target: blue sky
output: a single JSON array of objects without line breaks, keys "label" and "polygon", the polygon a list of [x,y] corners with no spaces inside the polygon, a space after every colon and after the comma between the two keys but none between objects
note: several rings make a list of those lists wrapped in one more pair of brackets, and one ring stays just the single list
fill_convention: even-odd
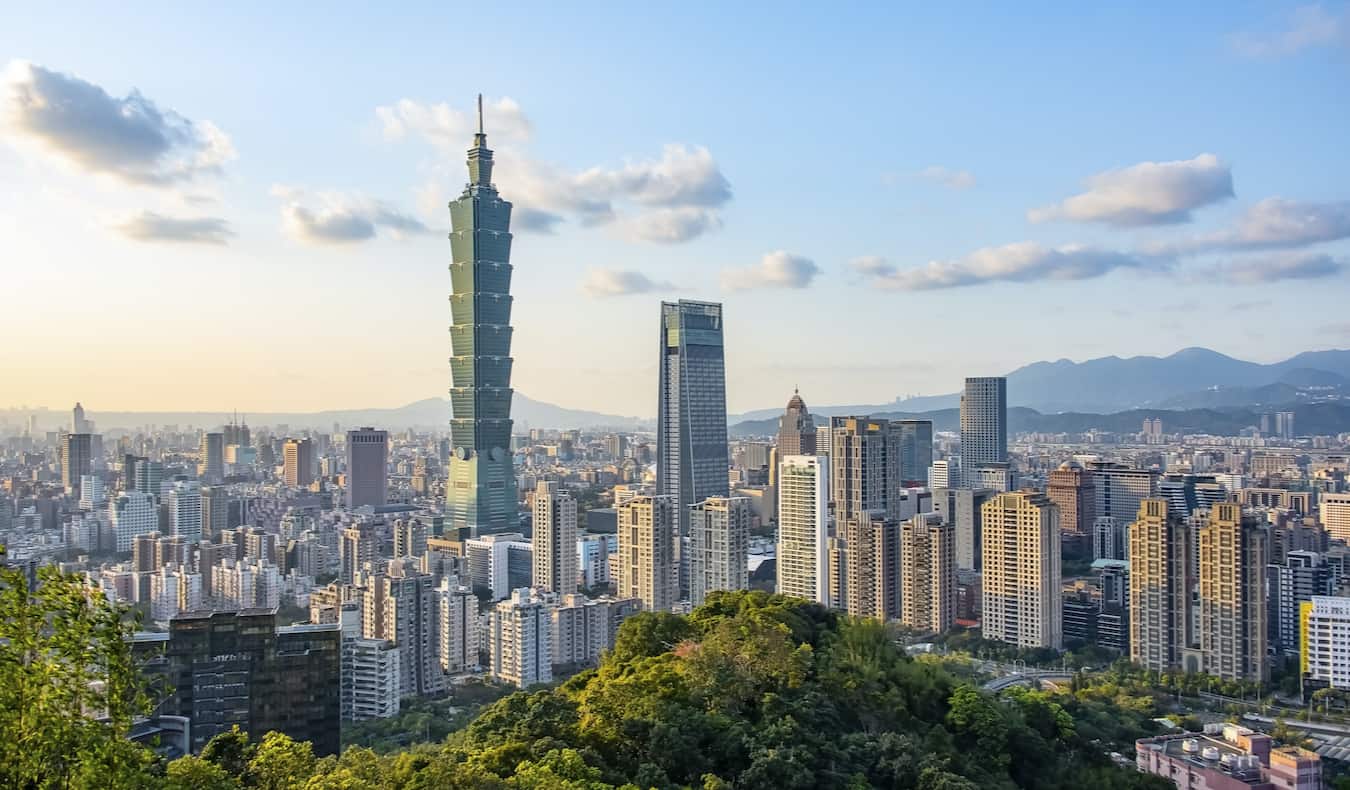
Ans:
[{"label": "blue sky", "polygon": [[[1350,9],[1344,4],[1229,3],[1087,7],[1076,4],[759,4],[601,5],[432,3],[390,12],[354,4],[314,11],[312,6],[150,4],[27,9],[0,28],[0,64],[9,63],[0,118],[0,244],[7,301],[0,330],[35,341],[0,346],[0,405],[85,403],[91,408],[307,409],[395,405],[441,393],[448,384],[446,203],[463,188],[468,109],[481,90],[503,195],[517,203],[515,384],[521,393],[567,406],[646,416],[654,411],[657,302],[662,298],[712,298],[726,303],[730,409],[776,406],[799,384],[808,403],[883,402],[902,394],[952,392],[963,375],[1000,374],[1037,359],[1168,353],[1194,344],[1265,362],[1313,348],[1350,346],[1350,145]],[[77,113],[83,101],[125,110],[134,89],[167,121],[123,128],[117,118]]]}]

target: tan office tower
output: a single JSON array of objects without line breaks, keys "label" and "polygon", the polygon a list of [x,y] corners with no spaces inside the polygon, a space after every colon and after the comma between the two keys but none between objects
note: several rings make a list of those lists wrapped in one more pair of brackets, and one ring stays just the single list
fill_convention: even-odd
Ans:
[{"label": "tan office tower", "polygon": [[750,500],[746,497],[712,497],[690,507],[690,601],[693,606],[701,605],[709,593],[719,590],[742,590],[748,588],[748,548],[751,514]]},{"label": "tan office tower", "polygon": [[901,604],[901,621],[904,625],[927,632],[942,633],[954,624],[957,598],[954,525],[944,523],[942,518],[937,512],[917,515],[902,524],[900,552]]},{"label": "tan office tower", "polygon": [[782,458],[791,455],[803,455],[810,456],[816,454],[816,427],[813,419],[799,393],[794,388],[794,394],[786,406],[784,415],[780,417],[777,441],[778,456]]},{"label": "tan office tower", "polygon": [[851,518],[844,523],[845,609],[851,616],[871,618],[886,622],[900,617],[900,526],[898,522],[882,518],[864,518]]},{"label": "tan office tower", "polygon": [[778,517],[778,539],[776,563],[776,588],[779,593],[831,605],[828,541],[829,458],[822,456],[779,456],[777,509]]},{"label": "tan office tower", "polygon": [[617,583],[618,596],[640,599],[644,610],[669,612],[679,599],[678,556],[676,551],[677,523],[675,517],[676,497],[672,495],[636,496],[617,508],[618,556],[617,568],[618,574]]},{"label": "tan office tower", "polygon": [[1350,493],[1323,493],[1319,499],[1319,514],[1322,525],[1331,538],[1350,542]]},{"label": "tan office tower", "polygon": [[1059,508],[1061,529],[1067,532],[1089,534],[1095,521],[1094,511],[1095,495],[1092,476],[1078,462],[1068,461],[1049,473],[1046,494]]},{"label": "tan office tower", "polygon": [[286,440],[283,446],[283,481],[286,486],[293,487],[307,487],[314,482],[314,453],[312,441],[308,439],[291,439]]},{"label": "tan office tower", "polygon": [[1188,528],[1182,516],[1170,513],[1166,500],[1150,498],[1141,502],[1136,518],[1128,529],[1129,553],[1129,616],[1131,660],[1146,669],[1163,672],[1182,665],[1182,651],[1189,642],[1189,592],[1192,586],[1188,546]]},{"label": "tan office tower", "polygon": [[1058,510],[1044,494],[1026,492],[1001,493],[982,505],[983,603],[982,620],[983,636],[1024,647],[1062,647],[1061,561]]},{"label": "tan office tower", "polygon": [[1237,503],[1219,503],[1199,518],[1197,541],[1199,558],[1200,642],[1203,673],[1227,679],[1263,681],[1268,678],[1266,584],[1268,537],[1258,518],[1244,515]]},{"label": "tan office tower", "polygon": [[79,496],[82,477],[91,474],[92,459],[91,444],[91,435],[87,433],[71,433],[62,435],[61,450],[62,482],[67,493],[74,496]]},{"label": "tan office tower", "polygon": [[900,481],[899,477],[900,435],[887,420],[875,420],[868,417],[833,417],[831,421],[832,436],[831,459],[831,495],[836,523],[842,524],[853,518],[868,520],[875,514],[893,518],[898,514]]},{"label": "tan office tower", "polygon": [[532,550],[533,558],[533,588],[562,595],[576,593],[578,581],[577,529],[577,504],[570,494],[559,487],[558,482],[542,481],[537,484],[534,497]]}]

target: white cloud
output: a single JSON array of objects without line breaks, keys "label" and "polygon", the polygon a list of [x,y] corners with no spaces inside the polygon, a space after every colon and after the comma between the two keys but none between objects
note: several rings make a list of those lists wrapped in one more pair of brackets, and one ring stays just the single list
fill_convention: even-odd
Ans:
[{"label": "white cloud", "polygon": [[237,156],[228,136],[208,121],[192,121],[170,109],[163,109],[133,89],[126,97],[116,98],[99,86],[69,74],[60,73],[26,61],[12,61],[3,72],[0,123],[14,139],[27,142],[83,171],[114,176],[132,184],[163,186],[219,173],[223,164]]},{"label": "white cloud", "polygon": [[111,229],[132,240],[147,242],[166,242],[223,245],[236,235],[228,221],[217,217],[175,217],[163,215],[152,211],[144,211],[109,225]]},{"label": "white cloud", "polygon": [[646,275],[636,271],[605,268],[590,268],[582,285],[582,290],[589,295],[595,297],[609,297],[647,293],[660,290],[674,290],[675,286],[668,282],[651,280]]},{"label": "white cloud", "polygon": [[1028,219],[1033,222],[1060,220],[1083,222],[1098,222],[1120,227],[1172,224],[1190,222],[1192,210],[1232,197],[1234,193],[1230,168],[1212,154],[1202,154],[1190,160],[1162,162],[1146,162],[1097,174],[1086,180],[1087,191],[1054,205],[1028,211]]},{"label": "white cloud", "polygon": [[849,267],[856,272],[865,276],[887,276],[892,274],[896,271],[896,267],[881,256],[861,256],[850,261]]},{"label": "white cloud", "polygon": [[[515,230],[551,233],[563,222],[574,221],[585,227],[613,224],[620,235],[637,240],[670,243],[687,241],[721,226],[720,208],[732,198],[730,186],[710,152],[704,147],[673,144],[664,147],[659,158],[630,160],[618,167],[593,167],[579,171],[533,158],[522,149],[531,132],[530,123],[517,103],[504,98],[485,112],[489,142],[499,151],[493,177],[504,197],[515,204]],[[443,104],[430,106],[405,99],[377,110],[388,139],[399,140],[413,133],[452,157],[458,169],[474,127],[470,115]],[[495,130],[501,125],[505,142],[500,144]]]},{"label": "white cloud", "polygon": [[1048,248],[1034,242],[1021,242],[997,247],[979,249],[964,258],[942,261],[932,261],[924,265],[907,268],[897,268],[886,265],[876,268],[872,281],[877,287],[911,291],[961,287],[1001,281],[1024,282],[1047,280],[1081,280],[1099,277],[1118,269],[1153,270],[1168,268],[1169,262],[1120,252],[1075,245]]},{"label": "white cloud", "polygon": [[934,165],[920,171],[916,174],[921,179],[953,189],[962,190],[972,187],[976,184],[976,180],[972,173],[966,170],[955,170],[940,166]]},{"label": "white cloud", "polygon": [[724,270],[721,280],[723,288],[732,291],[762,288],[785,288],[798,289],[807,287],[820,271],[819,267],[810,259],[780,250],[765,254],[759,262],[743,268]]},{"label": "white cloud", "polygon": [[273,195],[282,199],[281,212],[284,230],[294,239],[311,244],[341,244],[365,241],[374,238],[381,228],[394,238],[428,233],[429,229],[420,220],[391,207],[386,203],[357,194],[334,192],[325,192],[311,195],[300,189],[279,185],[272,188]]},{"label": "white cloud", "polygon": [[1282,256],[1249,260],[1207,270],[1205,279],[1216,277],[1235,284],[1265,284],[1288,280],[1320,279],[1339,275],[1348,269],[1346,262],[1327,255],[1310,255]]},{"label": "white cloud", "polygon": [[1306,49],[1325,46],[1350,46],[1350,23],[1345,15],[1337,15],[1329,12],[1319,4],[1298,7],[1293,13],[1287,28],[1279,31],[1255,33],[1241,33],[1233,36],[1230,41],[1237,52],[1247,57],[1272,58],[1294,55]]},{"label": "white cloud", "polygon": [[1233,228],[1196,238],[1178,245],[1180,252],[1203,252],[1213,250],[1245,250],[1291,248],[1350,238],[1350,201],[1303,202],[1271,197],[1257,203],[1242,216]]}]

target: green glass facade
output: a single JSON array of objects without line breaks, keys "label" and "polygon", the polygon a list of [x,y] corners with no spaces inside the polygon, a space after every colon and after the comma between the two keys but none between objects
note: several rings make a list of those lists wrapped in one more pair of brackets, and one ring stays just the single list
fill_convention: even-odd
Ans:
[{"label": "green glass facade", "polygon": [[509,261],[512,236],[509,230],[512,204],[502,199],[491,182],[493,157],[481,128],[468,152],[469,182],[461,196],[449,204],[451,219],[451,346],[450,429],[452,450],[448,469],[446,513],[450,527],[467,527],[476,535],[514,530],[518,524],[516,488],[510,444],[511,430],[511,298],[509,291],[512,269]]}]

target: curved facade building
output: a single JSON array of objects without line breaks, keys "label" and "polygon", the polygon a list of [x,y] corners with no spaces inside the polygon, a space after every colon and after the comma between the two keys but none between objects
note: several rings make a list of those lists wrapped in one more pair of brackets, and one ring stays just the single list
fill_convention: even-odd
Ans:
[{"label": "curved facade building", "polygon": [[511,203],[501,199],[491,181],[493,158],[482,129],[480,95],[479,130],[468,153],[469,182],[461,196],[449,204],[452,224],[451,298],[451,454],[448,471],[446,511],[450,528],[469,527],[475,535],[511,531],[518,525],[517,497],[511,450],[511,302],[510,227]]}]

